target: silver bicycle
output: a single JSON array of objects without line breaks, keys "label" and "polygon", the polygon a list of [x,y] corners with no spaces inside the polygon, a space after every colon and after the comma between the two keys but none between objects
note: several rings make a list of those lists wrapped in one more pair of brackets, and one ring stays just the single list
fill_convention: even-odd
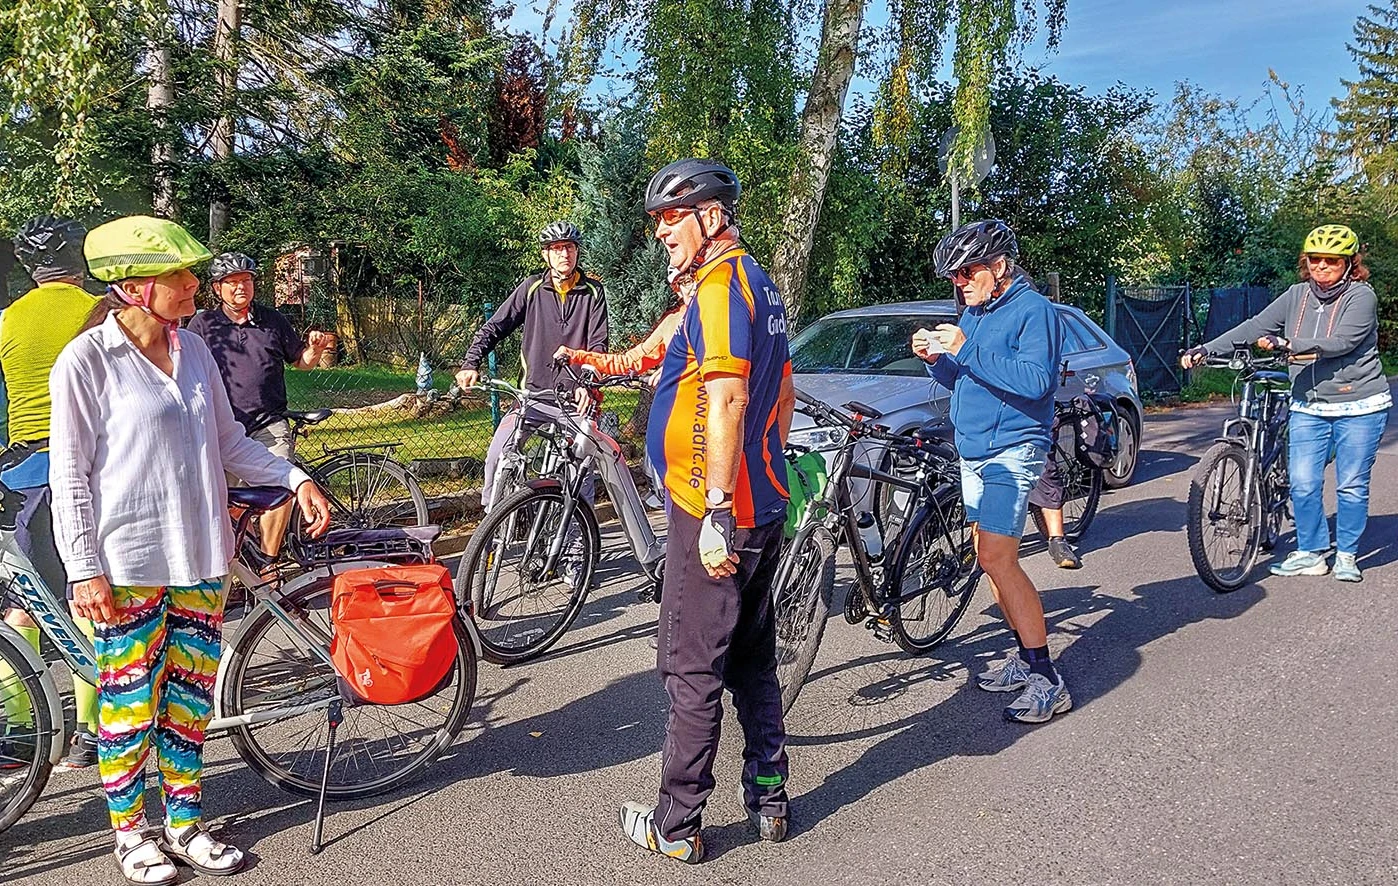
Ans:
[{"label": "silver bicycle", "polygon": [[[283,584],[260,577],[249,564],[265,563],[247,529],[258,515],[286,503],[291,493],[267,486],[229,490],[229,504],[237,519],[239,558],[232,563],[232,573],[257,599],[221,653],[214,693],[214,713],[208,732],[225,731],[247,764],[272,784],[299,795],[316,797],[326,774],[326,796],[340,799],[361,798],[387,791],[422,773],[452,744],[465,723],[475,696],[480,640],[469,618],[457,619],[457,657],[452,671],[435,694],[413,705],[364,707],[344,706],[340,737],[327,767],[327,747],[321,744],[331,707],[342,699],[329,649],[333,631],[329,613],[334,576],[347,570],[429,561],[438,526],[331,530],[323,538],[302,542],[290,537],[284,555],[302,570]],[[18,820],[36,800],[66,747],[61,695],[47,664],[14,629],[0,625],[0,832]],[[96,686],[96,656],[92,645],[74,623],[63,600],[47,587],[14,540],[19,495],[0,484],[0,581],[14,591],[76,678]]]},{"label": "silver bicycle", "polygon": [[[560,421],[533,428],[530,433],[543,440],[532,459],[549,473],[519,480],[520,486],[510,493],[497,472],[496,485],[506,491],[504,498],[494,498],[488,515],[477,529],[460,560],[455,582],[462,599],[470,599],[485,658],[497,664],[513,664],[541,655],[567,631],[586,602],[600,552],[600,534],[595,510],[582,494],[589,472],[595,471],[613,504],[632,553],[649,579],[657,586],[662,578],[665,544],[656,536],[619,443],[597,425],[599,406],[580,416],[562,408]],[[635,376],[601,376],[572,373],[576,383],[595,391],[611,387],[643,387],[646,383]],[[488,385],[525,403],[541,395],[527,393],[495,379]]]}]

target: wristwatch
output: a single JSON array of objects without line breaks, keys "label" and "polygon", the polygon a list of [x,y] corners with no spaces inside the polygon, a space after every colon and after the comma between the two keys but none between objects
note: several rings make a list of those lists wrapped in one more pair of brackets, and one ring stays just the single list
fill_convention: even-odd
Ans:
[{"label": "wristwatch", "polygon": [[733,500],[733,495],[716,488],[709,488],[706,494],[706,504],[711,509],[728,507],[731,508]]}]

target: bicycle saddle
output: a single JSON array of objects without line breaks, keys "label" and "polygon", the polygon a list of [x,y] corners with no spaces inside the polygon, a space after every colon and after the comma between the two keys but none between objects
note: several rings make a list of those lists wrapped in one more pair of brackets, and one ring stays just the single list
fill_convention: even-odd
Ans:
[{"label": "bicycle saddle", "polygon": [[848,401],[842,408],[853,413],[857,413],[862,417],[876,420],[883,417],[883,413],[873,407],[869,406],[858,401]]},{"label": "bicycle saddle", "polygon": [[274,509],[292,499],[293,493],[281,487],[263,486],[231,488],[228,491],[228,501],[231,506],[236,506],[256,511],[266,511]]},{"label": "bicycle saddle", "polygon": [[288,420],[312,425],[320,423],[331,417],[333,413],[330,409],[322,409],[321,410],[305,411],[287,411],[283,416]]}]

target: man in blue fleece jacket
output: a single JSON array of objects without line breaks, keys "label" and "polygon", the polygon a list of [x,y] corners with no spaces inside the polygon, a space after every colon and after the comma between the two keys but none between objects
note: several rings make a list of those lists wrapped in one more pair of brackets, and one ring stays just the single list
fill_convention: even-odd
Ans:
[{"label": "man in blue fleece jacket", "polygon": [[1014,233],[1001,221],[971,222],[943,238],[933,255],[937,271],[960,289],[968,307],[957,325],[945,324],[913,335],[913,353],[931,364],[934,378],[952,391],[950,414],[961,459],[962,493],[979,563],[991,580],[993,594],[1019,646],[977,678],[980,688],[996,692],[1023,691],[1005,710],[1005,717],[1014,722],[1041,723],[1072,708],[1071,696],[1049,658],[1043,609],[1036,589],[1021,567],[1018,554],[1030,492],[1043,470],[1049,446],[1062,335],[1053,306],[1033,288],[1015,262],[1019,251]]}]

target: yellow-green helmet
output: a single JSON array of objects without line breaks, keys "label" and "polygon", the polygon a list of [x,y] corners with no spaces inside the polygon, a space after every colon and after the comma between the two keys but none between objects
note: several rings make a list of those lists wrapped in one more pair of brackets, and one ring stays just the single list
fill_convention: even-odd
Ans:
[{"label": "yellow-green helmet", "polygon": [[210,251],[181,226],[168,220],[145,216],[128,216],[104,224],[90,231],[84,244],[84,252],[91,275],[105,282],[114,282],[131,278],[156,276],[197,265],[212,258]]},{"label": "yellow-green helmet", "polygon": [[1306,254],[1353,256],[1359,251],[1359,240],[1354,231],[1347,226],[1336,224],[1328,224],[1317,227],[1309,233],[1305,240],[1302,251]]}]

